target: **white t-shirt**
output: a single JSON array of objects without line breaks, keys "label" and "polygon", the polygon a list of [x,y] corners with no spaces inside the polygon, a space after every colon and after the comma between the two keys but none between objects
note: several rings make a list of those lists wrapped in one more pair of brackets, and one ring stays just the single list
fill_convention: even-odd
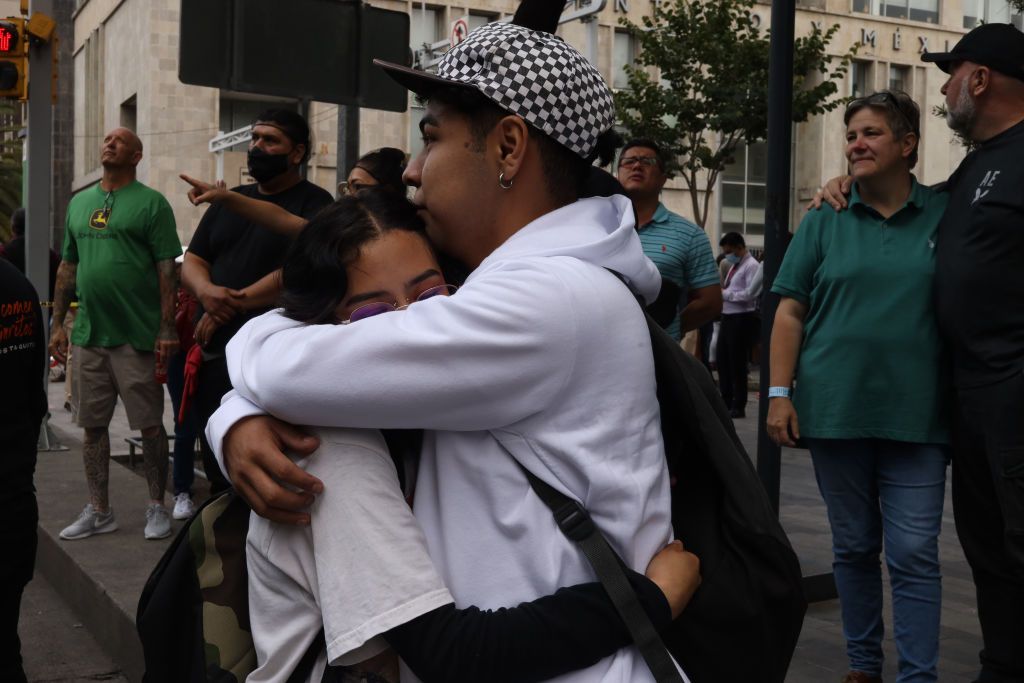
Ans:
[{"label": "white t-shirt", "polygon": [[324,482],[324,490],[310,509],[311,526],[301,527],[278,524],[251,514],[247,542],[250,617],[259,666],[246,681],[284,681],[294,670],[322,626],[328,648],[313,670],[311,680],[320,680],[325,664],[352,665],[380,653],[388,646],[379,634],[454,601],[427,554],[425,539],[401,491],[397,472],[381,434],[375,430],[321,429],[316,432],[322,443],[318,451],[297,463]]}]

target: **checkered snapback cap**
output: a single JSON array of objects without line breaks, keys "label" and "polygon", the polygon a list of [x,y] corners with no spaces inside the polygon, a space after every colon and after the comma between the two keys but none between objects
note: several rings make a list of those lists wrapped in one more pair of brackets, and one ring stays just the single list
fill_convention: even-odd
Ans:
[{"label": "checkered snapback cap", "polygon": [[613,126],[614,106],[612,94],[599,72],[577,50],[555,35],[508,23],[492,22],[476,29],[441,58],[436,75],[397,64],[375,60],[397,82],[422,97],[427,97],[439,87],[462,86],[476,89],[504,109],[519,116],[545,134],[585,159],[592,157],[599,136]]}]

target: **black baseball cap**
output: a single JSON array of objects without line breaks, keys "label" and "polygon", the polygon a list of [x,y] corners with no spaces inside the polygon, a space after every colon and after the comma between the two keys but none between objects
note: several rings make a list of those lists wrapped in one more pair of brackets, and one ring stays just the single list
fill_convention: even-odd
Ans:
[{"label": "black baseball cap", "polygon": [[926,62],[935,62],[945,73],[949,73],[952,63],[968,61],[989,67],[1005,75],[1024,80],[1024,34],[1011,24],[991,23],[978,26],[965,35],[948,53],[925,53],[921,59]]}]

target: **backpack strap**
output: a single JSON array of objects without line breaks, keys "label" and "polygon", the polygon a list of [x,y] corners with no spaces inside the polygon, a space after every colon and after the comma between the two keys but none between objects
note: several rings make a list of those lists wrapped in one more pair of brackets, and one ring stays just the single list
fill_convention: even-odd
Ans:
[{"label": "backpack strap", "polygon": [[533,490],[551,511],[562,533],[579,547],[602,585],[608,594],[657,683],[683,683],[684,679],[680,675],[661,638],[640,603],[623,570],[622,561],[599,530],[584,507],[547,484],[516,461],[526,476]]}]

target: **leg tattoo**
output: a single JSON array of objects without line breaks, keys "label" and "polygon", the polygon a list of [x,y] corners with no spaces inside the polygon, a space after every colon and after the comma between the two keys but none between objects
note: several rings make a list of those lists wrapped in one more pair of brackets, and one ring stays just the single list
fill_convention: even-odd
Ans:
[{"label": "leg tattoo", "polygon": [[109,510],[108,486],[109,478],[109,464],[110,454],[109,435],[107,429],[86,429],[83,447],[83,457],[86,477],[92,504],[97,510],[105,512]]},{"label": "leg tattoo", "polygon": [[169,452],[167,434],[162,424],[155,436],[142,436],[142,448],[145,472],[151,499],[157,501],[163,500],[167,481],[168,473]]}]

